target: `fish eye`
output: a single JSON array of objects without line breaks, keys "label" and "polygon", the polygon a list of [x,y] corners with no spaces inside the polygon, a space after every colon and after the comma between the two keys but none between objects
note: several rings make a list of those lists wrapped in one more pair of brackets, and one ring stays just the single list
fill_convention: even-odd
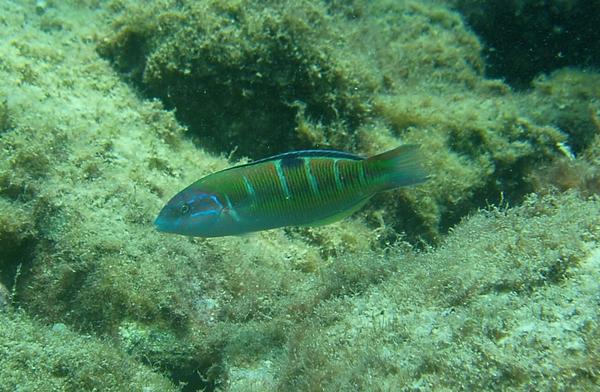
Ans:
[{"label": "fish eye", "polygon": [[190,212],[190,208],[189,204],[186,203],[181,206],[180,211],[181,215],[186,215]]}]

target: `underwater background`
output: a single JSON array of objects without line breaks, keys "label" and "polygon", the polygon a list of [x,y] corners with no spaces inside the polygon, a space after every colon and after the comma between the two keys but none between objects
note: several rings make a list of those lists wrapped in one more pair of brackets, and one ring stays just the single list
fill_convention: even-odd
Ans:
[{"label": "underwater background", "polygon": [[[600,31],[597,27],[600,1],[387,0],[367,1],[152,0],[18,1],[0,1],[0,391],[281,391],[600,390]],[[170,197],[198,178],[233,165],[288,151],[311,148],[341,150],[369,156],[405,144],[420,144],[431,179],[422,185],[379,194],[351,218],[326,226],[283,228],[234,237],[194,238],[157,232],[152,221]]]}]

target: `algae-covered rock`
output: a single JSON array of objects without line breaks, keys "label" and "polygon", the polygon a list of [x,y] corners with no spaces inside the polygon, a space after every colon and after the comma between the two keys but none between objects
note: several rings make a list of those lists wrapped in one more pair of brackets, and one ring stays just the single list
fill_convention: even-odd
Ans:
[{"label": "algae-covered rock", "polygon": [[439,249],[417,254],[404,253],[388,255],[398,261],[398,272],[359,296],[327,302],[290,338],[280,361],[283,365],[274,382],[280,390],[296,389],[313,390],[318,388],[342,391],[417,388],[429,390],[562,389],[593,390],[598,383],[600,335],[597,300],[600,289],[600,247],[600,204],[597,198],[586,202],[573,194],[559,197],[529,198],[522,207],[506,211],[497,210],[479,213],[458,226]]},{"label": "algae-covered rock", "polygon": [[529,112],[531,117],[538,123],[552,125],[563,131],[569,138],[565,141],[574,154],[579,154],[593,143],[593,139],[600,134],[597,117],[600,106],[599,100],[600,94],[600,74],[590,69],[565,68],[554,72],[548,75],[541,75],[532,82],[534,90],[529,99],[532,101],[525,106],[531,108]]},{"label": "algae-covered rock", "polygon": [[146,95],[160,98],[169,107],[177,107],[177,116],[200,138],[198,142],[219,151],[258,158],[270,153],[306,147],[369,148],[360,143],[356,130],[372,122],[372,101],[378,94],[414,89],[414,84],[426,80],[446,79],[446,85],[437,87],[451,87],[452,83],[477,84],[482,67],[477,39],[465,29],[459,17],[440,6],[415,2],[353,2],[346,5],[316,1],[270,2],[245,0],[228,2],[197,2],[126,4],[125,10],[114,24],[116,31],[102,42],[99,51]]},{"label": "algae-covered rock", "polygon": [[[308,147],[322,139],[323,144],[337,140],[339,145],[351,146],[349,139],[342,143],[345,133],[355,128],[369,112],[369,96],[379,83],[376,74],[370,74],[372,67],[360,52],[353,53],[348,46],[348,38],[335,15],[330,15],[324,3],[312,1],[243,1],[173,2],[157,2],[141,5],[131,3],[115,25],[117,32],[100,45],[100,51],[148,95],[158,97],[170,108],[177,108],[177,115],[199,138],[198,143],[217,151],[236,151],[237,155],[257,157],[294,148]],[[304,116],[324,124],[327,134],[318,136],[296,129]]]},{"label": "algae-covered rock", "polygon": [[7,313],[0,311],[0,324],[2,328],[0,336],[0,389],[8,391],[59,391],[89,391],[93,390],[114,391],[132,390],[143,391],[178,391],[177,387],[165,377],[155,372],[149,367],[142,365],[107,342],[73,332],[63,324],[45,325],[31,319],[20,313]]}]

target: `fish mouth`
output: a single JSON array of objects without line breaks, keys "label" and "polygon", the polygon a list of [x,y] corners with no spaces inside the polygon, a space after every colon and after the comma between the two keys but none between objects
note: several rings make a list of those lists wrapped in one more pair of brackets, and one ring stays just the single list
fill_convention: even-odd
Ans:
[{"label": "fish mouth", "polygon": [[164,216],[161,215],[163,214],[159,214],[155,220],[154,223],[155,229],[160,232],[170,232],[168,223]]},{"label": "fish mouth", "polygon": [[161,228],[162,227],[164,222],[163,221],[159,215],[154,221],[154,225],[157,231],[162,231]]}]

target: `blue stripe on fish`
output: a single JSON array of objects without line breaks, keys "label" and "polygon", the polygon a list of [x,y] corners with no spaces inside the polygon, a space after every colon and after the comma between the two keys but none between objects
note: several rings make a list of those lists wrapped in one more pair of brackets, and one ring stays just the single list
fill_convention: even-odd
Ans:
[{"label": "blue stripe on fish", "polygon": [[274,164],[280,184],[286,199],[287,199],[291,198],[291,194],[289,188],[283,169],[282,165],[281,160],[276,160],[278,161],[274,161]]},{"label": "blue stripe on fish", "polygon": [[319,195],[319,191],[317,181],[315,177],[312,173],[311,166],[311,160],[309,157],[305,157],[304,159],[303,157],[304,165],[304,169],[310,185],[312,191],[315,195]]}]

